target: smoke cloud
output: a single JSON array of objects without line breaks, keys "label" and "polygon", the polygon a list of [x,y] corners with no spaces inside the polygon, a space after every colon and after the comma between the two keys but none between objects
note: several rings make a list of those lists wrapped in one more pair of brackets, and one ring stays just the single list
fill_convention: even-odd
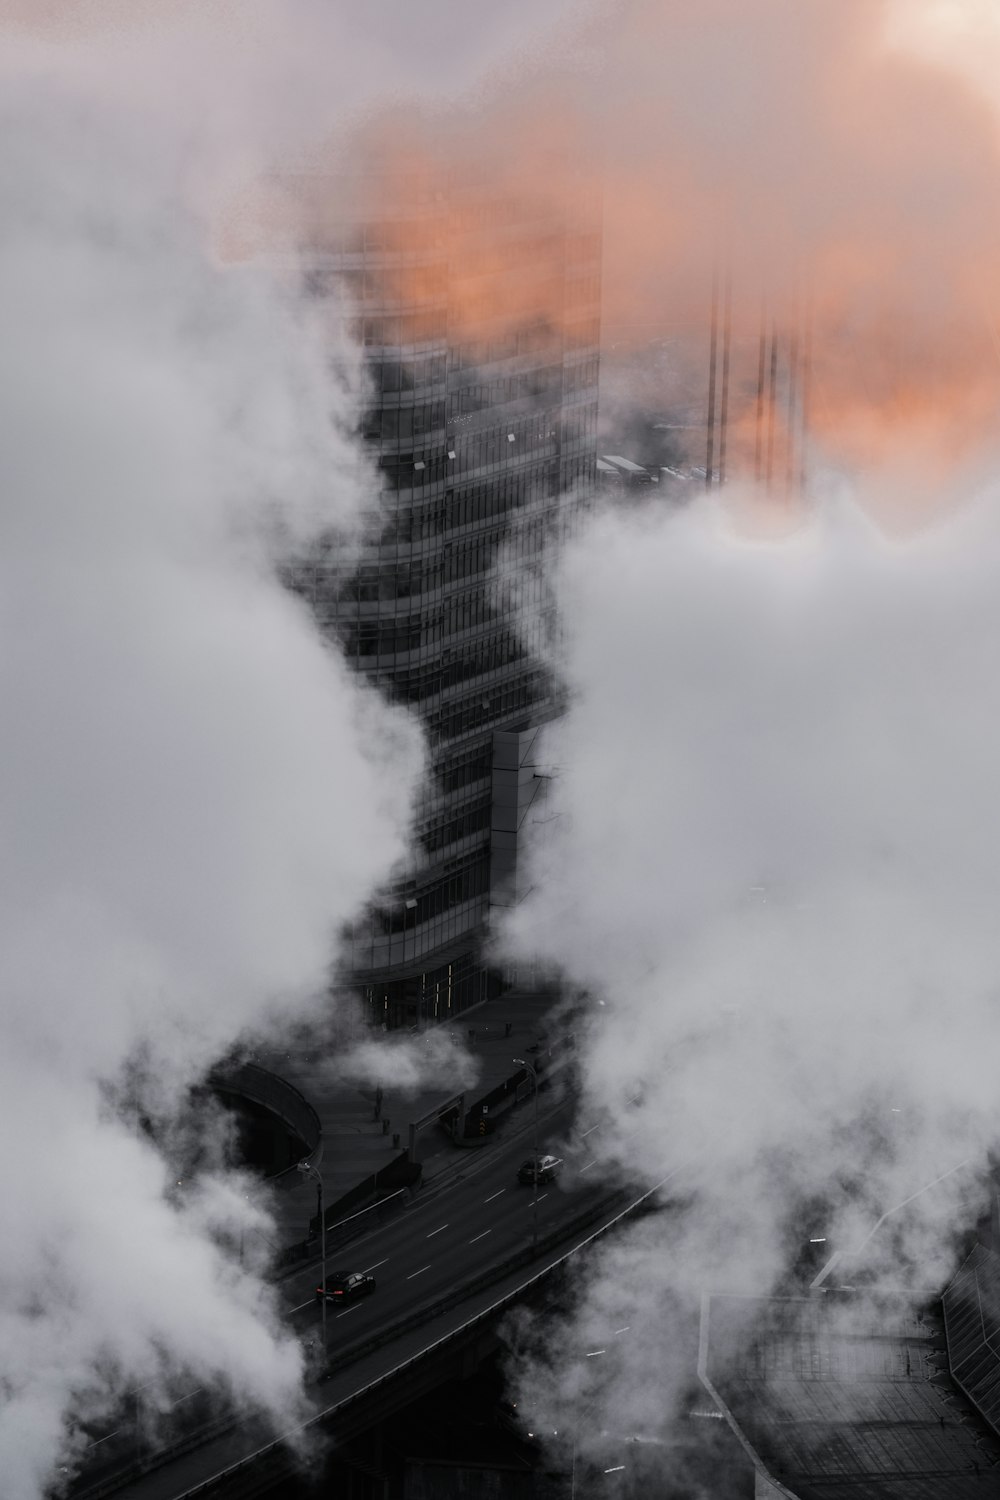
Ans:
[{"label": "smoke cloud", "polygon": [[[996,1139],[993,1054],[998,969],[995,762],[1000,706],[992,664],[999,629],[1000,499],[992,483],[958,516],[903,543],[885,538],[845,488],[828,496],[796,533],[777,540],[747,535],[732,504],[601,517],[565,555],[558,575],[571,709],[547,734],[543,757],[556,771],[534,841],[529,896],[508,922],[510,951],[552,962],[600,1001],[583,1053],[586,1110],[605,1125],[587,1140],[606,1167],[651,1184],[676,1171],[675,1189],[688,1205],[660,1216],[599,1257],[590,1298],[572,1330],[594,1323],[611,1295],[617,1322],[639,1325],[614,1384],[603,1388],[604,1426],[619,1429],[675,1338],[676,1301],[706,1285],[761,1292],[775,1284],[815,1232],[843,1251],[862,1241],[880,1214],[968,1158],[983,1171]],[[868,1251],[896,1281],[932,1288],[948,1277],[957,1238],[969,1227],[966,1175],[940,1185],[902,1247],[890,1229]],[[679,1386],[692,1371],[690,1343],[670,1378]]]},{"label": "smoke cloud", "polygon": [[3,303],[0,614],[2,888],[0,1108],[5,1136],[3,1266],[0,1285],[0,1467],[10,1500],[31,1500],[86,1441],[72,1423],[99,1415],[125,1386],[141,1386],[147,1412],[165,1401],[177,1370],[283,1418],[298,1409],[302,1358],[257,1276],[238,1264],[232,1246],[262,1219],[250,1185],[220,1166],[178,1194],[170,1166],[138,1124],[141,1116],[158,1120],[165,1140],[192,1084],[243,1030],[316,994],[335,955],[335,935],[404,852],[422,750],[416,726],[361,687],[278,580],[275,566],[322,525],[339,529],[346,550],[368,518],[375,485],[352,432],[361,390],[359,358],[264,274],[214,267],[199,220],[181,191],[181,155],[159,125],[56,83],[6,92],[0,154],[0,299]]},{"label": "smoke cloud", "polygon": [[[704,1285],[759,1291],[775,1286],[817,1229],[842,1249],[861,1242],[880,1213],[963,1161],[982,1174],[995,1139],[990,1057],[996,984],[994,754],[999,717],[991,664],[997,630],[998,144],[994,20],[981,5],[889,4],[638,0],[586,19],[570,66],[492,105],[537,151],[511,152],[526,190],[546,192],[544,144],[582,144],[604,187],[604,337],[628,350],[657,337],[686,338],[679,368],[698,350],[703,384],[685,394],[705,408],[713,280],[721,365],[726,301],[730,304],[729,481],[724,497],[683,512],[602,513],[555,571],[570,710],[545,736],[550,794],[533,830],[529,894],[500,942],[506,956],[551,964],[600,1001],[583,1052],[583,1110],[604,1128],[587,1139],[606,1168],[649,1184],[676,1170],[677,1205],[596,1254],[569,1316],[517,1365],[525,1403],[578,1435],[665,1430],[686,1399],[696,1351],[691,1310]],[[969,1172],[952,1174],[868,1250],[897,1281],[930,1288],[944,1280],[970,1212]],[[625,1324],[634,1330],[607,1361],[582,1362]],[[759,358],[776,350],[776,382],[761,389]],[[761,437],[775,449],[762,484]],[[704,462],[703,431],[687,456]]]},{"label": "smoke cloud", "polygon": [[375,1041],[370,1039],[357,1041],[320,1070],[320,1076],[359,1081],[375,1079],[382,1085],[398,1091],[404,1096],[425,1089],[440,1088],[443,1094],[471,1087],[479,1075],[478,1062],[463,1048],[457,1035],[441,1029],[426,1031],[417,1039],[392,1038]]},{"label": "smoke cloud", "polygon": [[[370,520],[368,474],[349,433],[361,392],[358,358],[337,334],[315,328],[262,273],[218,267],[262,243],[294,246],[315,210],[259,184],[289,164],[338,165],[359,122],[389,185],[458,168],[541,205],[604,194],[606,336],[638,346],[655,333],[707,333],[713,270],[731,289],[730,476],[753,474],[760,326],[780,349],[770,507],[749,498],[682,516],[602,517],[564,559],[558,579],[573,707],[549,741],[558,772],[538,839],[535,892],[512,921],[510,950],[554,962],[606,1002],[586,1048],[586,1100],[609,1120],[601,1155],[648,1181],[684,1162],[691,1211],[637,1231],[626,1253],[650,1315],[706,1277],[766,1283],[787,1260],[801,1202],[818,1197],[847,1235],[890,1198],[988,1144],[993,828],[995,453],[1000,203],[993,22],[985,7],[899,0],[632,0],[615,6],[512,4],[473,18],[452,4],[247,6],[90,2],[65,10],[6,0],[6,65],[25,80],[4,105],[2,292],[5,305],[3,631],[3,1108],[10,1138],[32,1143],[5,1163],[6,1261],[0,1285],[0,1455],[12,1496],[38,1495],[64,1442],[67,1411],[96,1409],[123,1380],[160,1380],[165,1364],[228,1380],[237,1396],[285,1414],[295,1405],[299,1365],[256,1281],[233,1270],[220,1245],[258,1212],[224,1175],[177,1202],[166,1164],[113,1102],[155,1078],[149,1109],[164,1118],[211,1055],[323,980],[335,931],[402,855],[421,750],[411,724],[359,689],[274,577],[274,562],[332,520],[345,532]],[[562,320],[561,284],[531,275],[496,308],[507,262],[499,242],[455,280],[454,317]],[[662,1362],[658,1335],[617,1365],[616,1411]],[[936,1276],[947,1262],[947,1212],[939,1214],[913,1274]],[[823,506],[802,504],[799,440]],[[393,219],[373,176],[363,206]],[[968,508],[948,525],[917,525],[962,501]]]},{"label": "smoke cloud", "polygon": [[[3,1170],[4,1266],[0,1284],[0,1462],[10,1500],[34,1500],[87,1443],[78,1423],[98,1420],[124,1389],[140,1388],[147,1415],[170,1403],[178,1371],[286,1420],[299,1408],[302,1362],[254,1268],[236,1264],[234,1246],[264,1240],[265,1215],[252,1184],[226,1166],[225,1139],[200,1139],[202,1175],[178,1189],[172,1154],[185,1148],[190,1085],[242,1036],[302,1019],[336,959],[336,936],[403,855],[424,753],[413,721],[361,687],[276,576],[281,564],[332,526],[344,552],[374,523],[377,484],[354,436],[364,390],[360,358],[339,326],[320,326],[268,269],[251,267],[259,182],[384,101],[457,98],[521,36],[529,10],[536,37],[566,6],[517,3],[457,24],[451,5],[282,4],[202,5],[88,0],[73,9],[3,0],[4,76],[0,293],[4,308],[2,485],[3,890],[1,1100],[8,1150]],[[410,1087],[444,1067],[444,1058],[407,1048],[387,1058],[381,1072]],[[295,252],[302,224],[289,216],[263,248]],[[141,1127],[152,1119],[161,1150]]]}]

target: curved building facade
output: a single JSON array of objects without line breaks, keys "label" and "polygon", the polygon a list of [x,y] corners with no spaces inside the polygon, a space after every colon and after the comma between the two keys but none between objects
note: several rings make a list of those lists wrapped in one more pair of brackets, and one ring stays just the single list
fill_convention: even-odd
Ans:
[{"label": "curved building facade", "polygon": [[556,688],[542,658],[546,616],[542,559],[549,538],[567,528],[595,490],[600,274],[598,206],[577,202],[557,210],[454,186],[397,204],[392,214],[330,232],[310,254],[308,276],[315,295],[347,288],[372,385],[362,429],[378,460],[385,524],[357,568],[345,576],[333,550],[319,549],[293,581],[360,673],[421,715],[433,763],[419,805],[416,849],[407,868],[351,935],[351,980],[366,996],[373,1022],[392,1027],[444,1019],[486,997],[493,982],[480,954],[491,904],[512,881],[511,770],[525,806],[533,728],[556,712]]}]

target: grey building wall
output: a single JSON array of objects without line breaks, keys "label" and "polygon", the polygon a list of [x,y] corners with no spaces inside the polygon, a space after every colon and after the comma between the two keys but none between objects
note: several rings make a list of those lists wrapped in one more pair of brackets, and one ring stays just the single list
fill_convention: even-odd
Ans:
[{"label": "grey building wall", "polygon": [[[505,781],[525,733],[557,712],[557,690],[540,654],[546,629],[544,581],[538,569],[547,540],[572,526],[575,512],[595,490],[596,459],[600,238],[593,204],[540,217],[538,207],[479,196],[465,185],[446,199],[435,193],[402,206],[391,220],[348,226],[311,252],[309,282],[318,297],[346,285],[354,301],[373,391],[362,427],[379,463],[385,526],[357,569],[345,576],[334,547],[319,547],[293,580],[361,673],[422,716],[433,763],[418,809],[417,850],[408,865],[351,936],[350,978],[365,991],[374,1021],[393,1026],[443,1018],[485,997],[491,980],[478,954],[492,904],[517,891],[516,835],[526,783]],[[538,309],[523,295],[526,284],[541,289]],[[437,220],[446,214],[449,232],[436,234]]]},{"label": "grey building wall", "polygon": [[524,831],[530,810],[537,805],[547,785],[546,777],[540,770],[537,759],[540,725],[534,725],[522,731],[497,731],[493,736],[492,810],[490,852],[490,900],[492,909],[504,909],[516,905],[527,893],[528,886],[524,865]]}]

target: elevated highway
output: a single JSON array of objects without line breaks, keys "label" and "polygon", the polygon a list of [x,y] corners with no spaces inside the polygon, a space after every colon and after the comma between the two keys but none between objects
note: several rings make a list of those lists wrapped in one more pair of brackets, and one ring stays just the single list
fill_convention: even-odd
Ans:
[{"label": "elevated highway", "polygon": [[527,1153],[524,1136],[473,1154],[448,1183],[430,1189],[387,1222],[328,1255],[328,1272],[370,1271],[378,1280],[375,1295],[341,1310],[328,1309],[328,1359],[322,1359],[320,1308],[315,1299],[318,1264],[286,1276],[280,1289],[290,1323],[310,1349],[316,1378],[310,1389],[314,1412],[295,1432],[277,1435],[258,1420],[238,1420],[206,1392],[193,1391],[182,1397],[165,1438],[155,1447],[143,1437],[141,1416],[93,1439],[89,1462],[71,1494],[79,1500],[98,1500],[113,1494],[128,1500],[180,1500],[195,1496],[264,1493],[271,1482],[294,1467],[292,1447],[310,1427],[344,1439],[410,1399],[424,1387],[459,1372],[486,1342],[495,1345],[496,1323],[513,1300],[529,1294],[553,1269],[651,1198],[602,1181],[586,1135],[566,1139],[573,1107],[563,1102],[545,1116],[542,1147],[565,1159],[560,1178],[538,1191],[538,1254],[532,1255],[533,1193],[517,1183],[517,1166]]}]

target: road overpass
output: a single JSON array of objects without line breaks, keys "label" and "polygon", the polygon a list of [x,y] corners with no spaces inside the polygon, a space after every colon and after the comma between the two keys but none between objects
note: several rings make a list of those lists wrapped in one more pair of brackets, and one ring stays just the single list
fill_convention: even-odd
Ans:
[{"label": "road overpass", "polygon": [[[345,1439],[477,1357],[484,1340],[495,1344],[497,1322],[511,1302],[531,1293],[554,1268],[649,1200],[649,1195],[600,1180],[590,1133],[571,1134],[572,1104],[562,1103],[545,1115],[542,1146],[564,1157],[563,1174],[538,1194],[538,1256],[531,1256],[533,1193],[517,1184],[516,1166],[527,1153],[523,1137],[469,1157],[457,1177],[401,1208],[393,1220],[361,1235],[330,1257],[330,1271],[371,1271],[379,1286],[372,1297],[328,1316],[329,1360],[311,1390],[315,1410],[305,1425]],[[123,1500],[181,1500],[186,1497],[260,1494],[295,1463],[288,1443],[302,1437],[302,1430],[277,1436],[258,1420],[237,1421],[209,1392],[193,1391],[182,1396],[166,1442],[155,1448],[147,1443],[133,1413],[109,1433],[94,1436],[89,1463],[71,1493],[78,1500],[98,1500],[113,1493]],[[320,1368],[320,1310],[314,1296],[319,1271],[316,1264],[285,1277],[280,1290],[291,1326],[313,1350]]]}]

